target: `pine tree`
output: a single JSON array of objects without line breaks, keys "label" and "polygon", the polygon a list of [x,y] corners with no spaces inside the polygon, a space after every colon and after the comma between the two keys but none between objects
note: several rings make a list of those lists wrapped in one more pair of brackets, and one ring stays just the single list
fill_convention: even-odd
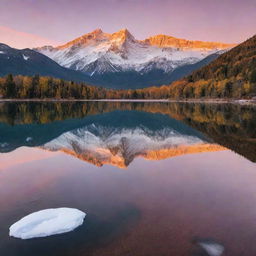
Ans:
[{"label": "pine tree", "polygon": [[133,100],[134,99],[137,99],[138,98],[138,94],[136,90],[135,90],[132,95]]},{"label": "pine tree", "polygon": [[231,82],[227,82],[225,85],[224,90],[224,96],[226,97],[230,97],[232,92],[232,83]]},{"label": "pine tree", "polygon": [[252,83],[256,83],[256,69],[254,69],[251,74],[250,81]]},{"label": "pine tree", "polygon": [[6,92],[6,97],[9,98],[15,98],[16,96],[16,88],[15,83],[14,83],[12,74],[9,74],[6,78],[5,84]]}]

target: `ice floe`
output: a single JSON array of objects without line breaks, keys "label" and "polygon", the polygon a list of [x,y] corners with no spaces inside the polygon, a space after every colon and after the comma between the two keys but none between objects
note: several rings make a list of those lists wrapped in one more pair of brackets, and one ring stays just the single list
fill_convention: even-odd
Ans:
[{"label": "ice floe", "polygon": [[206,251],[209,256],[221,256],[223,254],[224,250],[224,246],[222,246],[222,245],[212,241],[202,241],[198,243],[199,245],[200,246]]},{"label": "ice floe", "polygon": [[0,143],[0,147],[3,148],[8,146],[10,144],[6,143]]},{"label": "ice floe", "polygon": [[26,216],[15,223],[9,228],[9,235],[18,238],[25,239],[29,239],[39,237],[44,237],[53,235],[60,234],[72,231],[79,226],[83,224],[84,219],[86,215],[85,213],[77,209],[71,208],[58,208],[54,209],[47,209],[32,213]]},{"label": "ice floe", "polygon": [[31,137],[27,137],[26,140],[26,142],[30,142],[34,139]]}]

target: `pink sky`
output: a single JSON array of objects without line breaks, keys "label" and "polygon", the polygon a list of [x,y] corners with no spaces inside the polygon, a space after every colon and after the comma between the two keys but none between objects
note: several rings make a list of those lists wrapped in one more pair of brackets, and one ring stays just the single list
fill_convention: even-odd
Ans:
[{"label": "pink sky", "polygon": [[22,48],[48,44],[56,44],[66,42],[91,31],[99,27],[106,32],[111,33],[123,28],[128,28],[136,38],[141,39],[157,34],[165,34],[192,40],[217,41],[232,43],[239,43],[254,35],[256,30],[256,0],[250,0],[154,0],[53,0],[45,0],[41,1],[37,0],[1,0],[0,31],[0,41],[9,44],[14,47]]},{"label": "pink sky", "polygon": [[3,43],[7,44],[10,46],[22,49],[23,48],[31,48],[40,46],[45,45],[53,45],[55,46],[59,44],[61,42],[59,42],[44,38],[34,34],[30,34],[25,32],[17,31],[13,29],[6,27],[0,26],[0,42]]}]

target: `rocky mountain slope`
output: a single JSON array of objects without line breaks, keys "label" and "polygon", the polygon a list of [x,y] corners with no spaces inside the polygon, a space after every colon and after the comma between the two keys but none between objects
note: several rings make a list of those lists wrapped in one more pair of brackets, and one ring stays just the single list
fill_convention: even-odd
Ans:
[{"label": "rocky mountain slope", "polygon": [[[146,87],[150,85],[160,85],[164,83],[169,83],[175,79],[171,74],[178,68],[198,63],[208,56],[233,47],[234,45],[211,42],[191,41],[163,35],[159,35],[143,40],[137,40],[127,29],[121,30],[112,34],[104,33],[102,30],[98,29],[63,45],[56,47],[46,46],[35,49],[39,52],[51,58],[59,64],[67,68],[81,71],[88,75],[93,79],[100,81],[102,85],[113,88],[139,88]],[[178,79],[188,74],[180,70]],[[190,71],[194,71],[197,67],[190,66]]]}]

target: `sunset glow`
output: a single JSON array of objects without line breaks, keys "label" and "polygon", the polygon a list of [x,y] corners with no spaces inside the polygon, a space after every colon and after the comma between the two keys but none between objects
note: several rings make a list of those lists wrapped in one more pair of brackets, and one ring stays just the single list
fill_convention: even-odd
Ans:
[{"label": "sunset glow", "polygon": [[0,234],[0,256],[161,256],[255,256],[256,246],[254,242],[256,210],[256,167],[256,115],[256,0],[0,0]]},{"label": "sunset glow", "polygon": [[[228,43],[240,43],[255,33],[256,17],[256,2],[253,0],[242,1],[234,0],[219,1],[201,0],[189,0],[185,1],[163,0],[156,1],[150,0],[130,0],[126,1],[116,0],[98,0],[94,1],[84,0],[57,0],[53,1],[47,0],[43,1],[25,0],[2,0],[1,3],[7,11],[2,10],[0,17],[0,41],[9,44],[14,47],[32,47],[47,44],[64,43],[72,39],[99,28],[108,33],[112,33],[122,28],[126,28],[139,39],[143,39],[158,34],[165,34],[180,38],[185,38],[191,40],[216,41]],[[22,40],[19,33],[25,33]],[[3,33],[4,29],[10,31],[7,33]]]},{"label": "sunset glow", "polygon": [[37,35],[27,33],[19,31],[17,31],[8,27],[0,26],[0,42],[3,43],[7,44],[10,46],[21,49],[25,48],[29,48],[38,47],[45,45],[57,45],[60,43],[39,36]]}]

